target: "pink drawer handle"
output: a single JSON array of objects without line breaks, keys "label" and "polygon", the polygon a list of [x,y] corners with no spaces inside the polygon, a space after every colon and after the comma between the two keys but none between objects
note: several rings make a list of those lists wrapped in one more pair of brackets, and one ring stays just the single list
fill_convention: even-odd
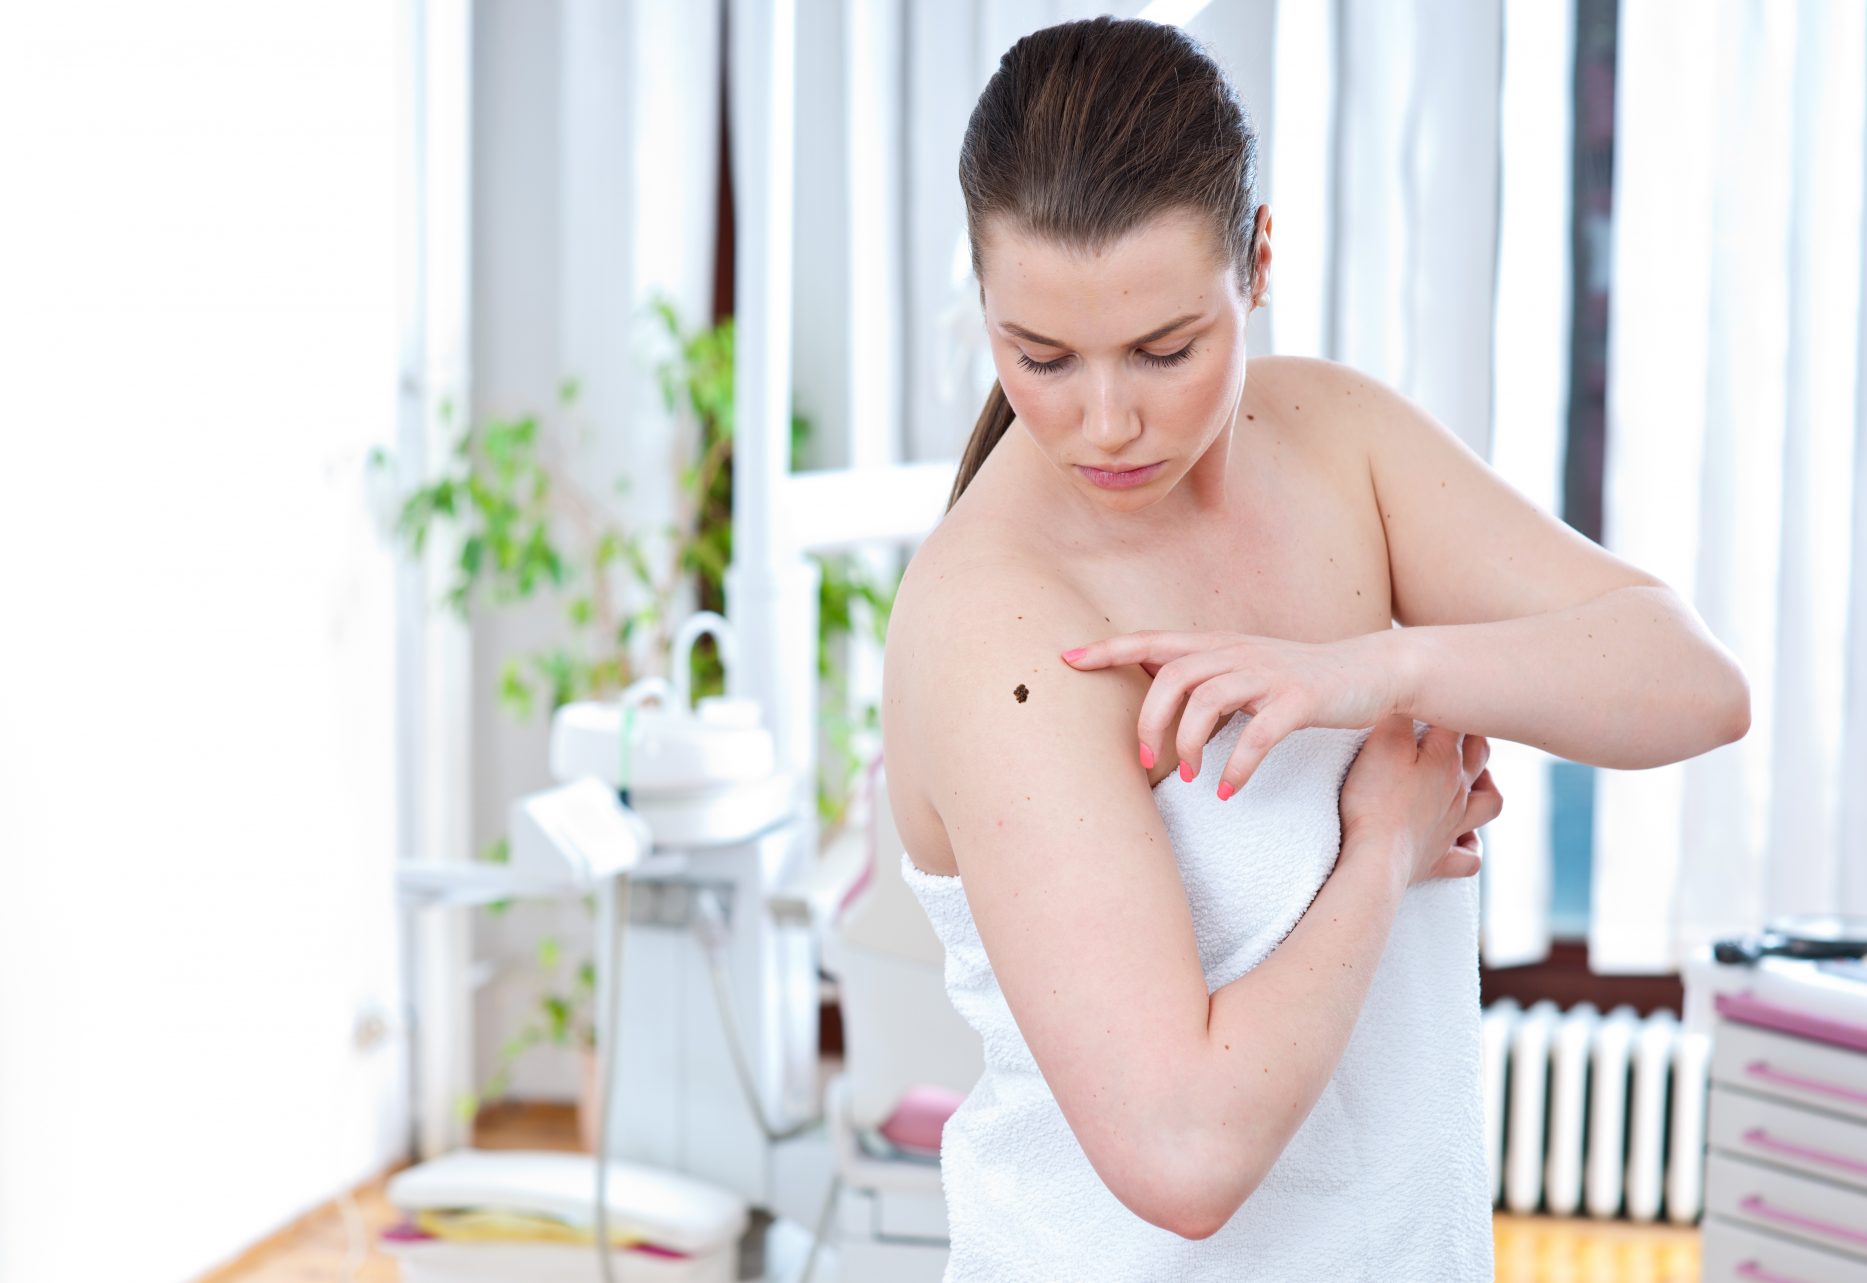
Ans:
[{"label": "pink drawer handle", "polygon": [[1772,1220],[1829,1235],[1851,1243],[1867,1246],[1867,1234],[1844,1227],[1769,1206],[1761,1195],[1753,1194],[1742,1199],[1739,1204],[1742,1209],[1762,1219]]},{"label": "pink drawer handle", "polygon": [[1735,1272],[1740,1278],[1756,1280],[1760,1283],[1803,1283],[1803,1281],[1766,1270],[1753,1258],[1740,1263]]},{"label": "pink drawer handle", "polygon": [[1781,1152],[1862,1174],[1867,1176],[1867,1163],[1840,1155],[1806,1147],[1770,1137],[1762,1126],[1749,1128],[1743,1133],[1742,1140],[1761,1148]]},{"label": "pink drawer handle", "polygon": [[1714,1007],[1717,1013],[1729,1019],[1867,1052],[1867,1025],[1834,1019],[1807,1011],[1758,998],[1751,990],[1739,992],[1723,992],[1714,994]]},{"label": "pink drawer handle", "polygon": [[1767,1061],[1759,1059],[1751,1062],[1745,1066],[1745,1072],[1756,1077],[1830,1095],[1861,1104],[1867,1104],[1867,1093],[1818,1080],[1790,1074],[1770,1068]]}]

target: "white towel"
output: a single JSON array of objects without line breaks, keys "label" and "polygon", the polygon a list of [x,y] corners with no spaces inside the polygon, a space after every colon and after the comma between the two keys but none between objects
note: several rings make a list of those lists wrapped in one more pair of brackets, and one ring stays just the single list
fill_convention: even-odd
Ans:
[{"label": "white towel", "polygon": [[[1406,892],[1347,1049],[1313,1109],[1256,1191],[1220,1230],[1204,1240],[1189,1240],[1141,1219],[1112,1196],[1088,1162],[1029,1053],[990,968],[958,878],[927,874],[901,853],[902,871],[947,949],[944,980],[955,1009],[981,1034],[987,1069],[943,1131],[941,1158],[951,1243],[944,1283],[1035,1283],[1040,1280],[1261,1281],[1461,1281],[1493,1278],[1491,1204],[1482,1134],[1477,878],[1433,879]],[[1240,712],[1224,725],[1203,752],[1201,775],[1189,784],[1172,774],[1153,789],[1181,870],[1209,992],[1262,962],[1299,920],[1333,868],[1340,846],[1339,788],[1370,729],[1303,728],[1281,739],[1230,802],[1217,801],[1216,782],[1249,715]]]}]

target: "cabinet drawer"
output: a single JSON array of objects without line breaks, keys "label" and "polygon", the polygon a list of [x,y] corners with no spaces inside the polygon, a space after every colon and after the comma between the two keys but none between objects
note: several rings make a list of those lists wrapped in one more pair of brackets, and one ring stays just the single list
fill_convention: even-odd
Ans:
[{"label": "cabinet drawer", "polygon": [[1867,1283],[1867,1263],[1768,1234],[1719,1217],[1707,1216],[1702,1223],[1701,1248],[1702,1283]]},{"label": "cabinet drawer", "polygon": [[1867,1191],[1867,1122],[1856,1121],[1715,1083],[1711,1086],[1707,1138],[1709,1146],[1743,1157],[1790,1168]]},{"label": "cabinet drawer", "polygon": [[1780,1033],[1729,1020],[1715,1022],[1710,1079],[1867,1122],[1867,1053]]},{"label": "cabinet drawer", "polygon": [[1714,1149],[1707,1152],[1705,1213],[1832,1251],[1867,1265],[1867,1191],[1755,1163]]}]

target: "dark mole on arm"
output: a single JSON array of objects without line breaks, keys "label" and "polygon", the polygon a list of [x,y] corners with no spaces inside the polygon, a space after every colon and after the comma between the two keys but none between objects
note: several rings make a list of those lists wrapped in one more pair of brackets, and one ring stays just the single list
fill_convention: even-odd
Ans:
[{"label": "dark mole on arm", "polygon": [[1019,703],[1025,702],[1029,693],[1027,687],[1021,682],[1013,691],[1014,696]]}]

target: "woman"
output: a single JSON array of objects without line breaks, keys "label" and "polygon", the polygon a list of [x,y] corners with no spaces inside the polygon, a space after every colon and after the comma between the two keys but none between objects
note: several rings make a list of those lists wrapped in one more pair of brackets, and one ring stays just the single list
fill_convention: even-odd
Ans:
[{"label": "woman", "polygon": [[960,174],[985,323],[1000,376],[966,450],[946,516],[909,564],[891,618],[885,658],[884,747],[904,874],[948,947],[948,994],[983,1039],[987,1070],[942,1134],[952,1283],[964,1280],[1490,1279],[1490,1202],[1478,1091],[1477,830],[1502,809],[1486,768],[1490,733],[1604,765],[1655,765],[1741,736],[1748,714],[1743,675],[1663,583],[1612,557],[1509,490],[1444,428],[1379,383],[1326,361],[1244,356],[1247,318],[1263,302],[1272,258],[1270,210],[1259,202],[1254,128],[1219,67],[1179,28],[1105,17],[1046,28],[1016,42],[981,95],[962,144]]}]

